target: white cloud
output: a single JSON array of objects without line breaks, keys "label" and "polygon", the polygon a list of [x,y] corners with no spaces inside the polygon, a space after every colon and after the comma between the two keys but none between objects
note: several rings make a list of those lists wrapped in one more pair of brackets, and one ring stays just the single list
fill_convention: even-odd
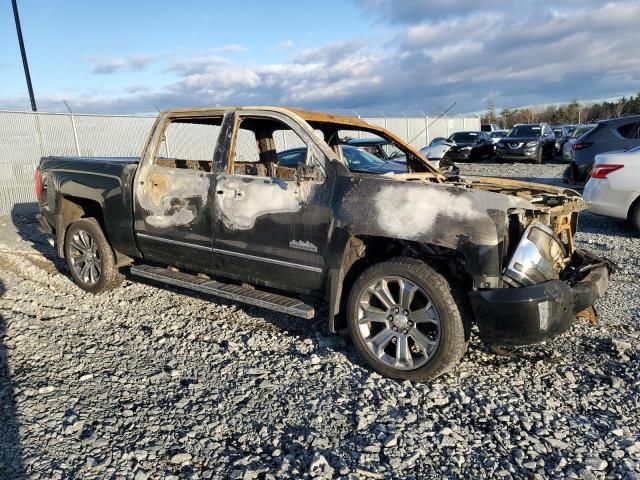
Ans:
[{"label": "white cloud", "polygon": [[286,40],[276,44],[273,48],[275,50],[289,50],[293,48],[294,48],[295,44],[292,40]]},{"label": "white cloud", "polygon": [[208,72],[221,66],[230,64],[230,60],[217,55],[204,56],[184,59],[173,62],[167,69],[169,71],[174,71],[181,75],[189,75]]},{"label": "white cloud", "polygon": [[212,53],[235,53],[245,51],[246,47],[240,44],[227,44],[211,48],[208,50]]},{"label": "white cloud", "polygon": [[[434,15],[434,2],[382,0],[359,0],[362,5],[377,5],[379,16],[393,6],[402,9],[414,4],[414,14],[406,19],[399,13],[388,20],[396,36],[392,41],[383,44],[375,37],[338,41],[302,51],[291,48],[291,60],[282,63],[258,64],[222,57],[217,53],[237,51],[240,46],[233,44],[210,49],[206,55],[181,58],[165,67],[178,77],[163,87],[145,90],[139,86],[124,89],[122,93],[94,95],[79,92],[74,100],[66,91],[65,96],[78,111],[124,112],[153,111],[156,104],[162,108],[226,104],[274,104],[333,110],[356,110],[360,113],[438,111],[456,100],[458,112],[482,109],[489,94],[500,108],[530,104],[564,101],[574,98],[600,98],[636,92],[640,83],[640,57],[636,52],[640,37],[637,21],[640,16],[640,2],[603,3],[570,1],[559,8],[553,4],[546,8],[538,2],[515,3],[495,0],[482,9],[475,3],[459,1],[439,3],[442,15]],[[102,59],[101,68],[104,72],[143,68],[150,60],[134,61],[127,59]],[[37,100],[41,108],[64,108],[56,103],[61,94],[52,94]],[[28,100],[0,99],[0,106],[5,107]]]},{"label": "white cloud", "polygon": [[126,57],[90,57],[86,59],[93,64],[92,73],[101,74],[109,74],[119,72],[132,72],[144,70],[144,69],[157,58],[155,56],[147,55],[134,55]]}]

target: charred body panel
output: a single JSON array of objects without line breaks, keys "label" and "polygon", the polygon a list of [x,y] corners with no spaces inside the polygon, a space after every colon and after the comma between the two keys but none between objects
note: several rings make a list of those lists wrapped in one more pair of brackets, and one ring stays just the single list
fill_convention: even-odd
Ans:
[{"label": "charred body panel", "polygon": [[[63,246],[66,229],[75,216],[87,214],[86,209],[99,214],[99,218],[104,224],[110,244],[116,253],[132,257],[140,256],[133,233],[133,206],[132,202],[133,180],[138,162],[138,158],[87,158],[43,157],[40,167],[43,172],[42,180],[44,189],[44,196],[40,201],[42,215],[55,233],[59,256],[64,256]],[[75,208],[76,212],[69,212],[70,208]]]},{"label": "charred body panel", "polygon": [[407,240],[452,249],[459,252],[465,261],[465,266],[469,275],[487,281],[487,277],[499,278],[502,270],[501,255],[506,232],[509,209],[534,209],[528,200],[442,184],[415,182],[402,182],[382,177],[363,176],[358,177],[340,177],[337,187],[335,214],[336,229],[345,229],[349,235],[365,235]]}]

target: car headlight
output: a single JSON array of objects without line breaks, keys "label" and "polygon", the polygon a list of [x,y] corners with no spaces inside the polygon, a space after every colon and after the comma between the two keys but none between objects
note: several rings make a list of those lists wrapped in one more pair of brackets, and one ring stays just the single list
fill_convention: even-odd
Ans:
[{"label": "car headlight", "polygon": [[534,221],[526,229],[506,268],[503,278],[506,282],[514,286],[528,286],[551,280],[558,279],[560,271],[564,268],[566,255],[564,247],[554,232],[548,227],[538,221]]},{"label": "car headlight", "polygon": [[538,142],[536,141],[530,141],[525,144],[525,147],[536,147],[538,144]]},{"label": "car headlight", "polygon": [[499,149],[504,149],[505,147],[505,145],[504,144],[499,142],[499,143],[496,144],[496,148]]}]

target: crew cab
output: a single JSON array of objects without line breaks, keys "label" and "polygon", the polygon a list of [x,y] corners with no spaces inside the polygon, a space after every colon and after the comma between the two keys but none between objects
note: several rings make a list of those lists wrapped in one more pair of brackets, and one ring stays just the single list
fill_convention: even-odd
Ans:
[{"label": "crew cab", "polygon": [[[357,350],[373,369],[389,377],[421,381],[436,377],[455,365],[464,353],[474,322],[485,342],[497,345],[522,345],[545,341],[567,330],[578,313],[590,306],[607,288],[611,263],[573,246],[579,211],[587,206],[574,190],[516,181],[477,177],[445,177],[410,145],[384,129],[354,118],[275,107],[241,107],[165,111],[159,115],[140,158],[43,157],[36,173],[36,191],[41,211],[38,218],[43,230],[51,235],[77,286],[93,294],[118,287],[124,279],[119,269],[128,268],[133,275],[309,319],[315,315],[315,298],[328,301],[328,331],[348,328]],[[377,135],[404,152],[406,172],[378,174],[349,167],[339,139],[354,131]],[[298,164],[279,164],[283,151],[304,148]]]}]

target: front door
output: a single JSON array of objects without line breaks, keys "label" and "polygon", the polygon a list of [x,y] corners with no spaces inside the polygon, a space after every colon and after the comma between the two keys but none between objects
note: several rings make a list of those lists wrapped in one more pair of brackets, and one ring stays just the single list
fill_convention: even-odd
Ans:
[{"label": "front door", "polygon": [[145,258],[173,265],[190,267],[197,269],[209,267],[212,244],[212,187],[213,183],[212,164],[221,129],[223,114],[211,115],[212,116],[167,118],[159,125],[147,149],[151,151],[142,161],[136,176],[134,206],[135,230],[138,247]]},{"label": "front door", "polygon": [[243,111],[237,117],[226,164],[215,180],[213,262],[215,270],[232,272],[238,277],[250,283],[257,283],[306,291],[322,288],[325,277],[325,263],[324,256],[330,229],[331,215],[330,202],[334,176],[333,167],[307,132],[283,114]]}]

